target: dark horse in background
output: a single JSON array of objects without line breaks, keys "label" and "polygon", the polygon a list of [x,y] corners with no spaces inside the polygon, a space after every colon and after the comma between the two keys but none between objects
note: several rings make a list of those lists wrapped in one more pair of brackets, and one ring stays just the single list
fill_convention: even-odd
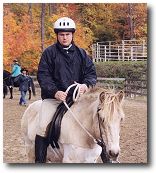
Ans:
[{"label": "dark horse in background", "polygon": [[[3,98],[5,98],[8,92],[8,88],[9,88],[10,94],[10,99],[13,99],[13,86],[11,86],[10,77],[11,77],[11,73],[5,70],[3,70]],[[35,87],[33,81],[33,80],[30,76],[30,86],[28,91],[29,93],[29,101],[31,98],[31,93],[32,91],[34,96],[35,94]],[[14,87],[19,87],[19,84],[18,79],[15,83],[14,81]]]}]

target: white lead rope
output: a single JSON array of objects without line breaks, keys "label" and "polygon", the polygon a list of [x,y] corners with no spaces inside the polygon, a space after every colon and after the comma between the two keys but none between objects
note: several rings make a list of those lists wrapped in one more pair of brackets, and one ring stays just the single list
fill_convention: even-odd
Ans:
[{"label": "white lead rope", "polygon": [[[71,88],[75,86],[77,87],[74,89],[73,96],[73,100],[75,103],[80,95],[80,86],[81,84],[76,83],[71,85],[67,88],[66,93],[68,93]],[[69,107],[66,102],[65,100],[64,102],[63,102],[66,107],[69,111],[76,121],[87,134],[92,138],[95,143],[97,143],[96,139],[92,136],[89,132],[81,123],[74,114]],[[76,93],[77,91],[77,95],[76,97]]]}]

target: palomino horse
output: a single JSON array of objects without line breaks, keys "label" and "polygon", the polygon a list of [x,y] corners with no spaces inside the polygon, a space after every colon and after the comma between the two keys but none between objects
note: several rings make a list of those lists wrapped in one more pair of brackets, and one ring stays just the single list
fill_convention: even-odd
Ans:
[{"label": "palomino horse", "polygon": [[[121,91],[117,93],[100,88],[94,87],[96,88],[89,89],[89,91],[79,97],[77,101],[71,106],[71,110],[75,116],[76,119],[72,116],[70,111],[67,111],[62,120],[60,137],[58,141],[61,147],[62,163],[96,163],[103,149],[96,143],[94,139],[99,139],[101,132],[106,147],[106,151],[109,156],[111,160],[116,160],[119,154],[120,150],[119,142],[120,138],[120,123],[124,117],[124,113],[122,107],[122,102],[125,94]],[[36,134],[36,130],[39,119],[39,111],[42,101],[38,100],[31,104],[26,110],[22,118],[21,124],[22,130],[24,137],[26,149],[26,153],[28,156],[28,162],[34,162],[34,143]],[[49,145],[48,155],[51,156],[50,152],[54,151]],[[55,162],[53,158],[47,158],[53,162]],[[82,124],[79,124],[76,120],[77,119]],[[46,108],[49,109],[49,107]]]}]

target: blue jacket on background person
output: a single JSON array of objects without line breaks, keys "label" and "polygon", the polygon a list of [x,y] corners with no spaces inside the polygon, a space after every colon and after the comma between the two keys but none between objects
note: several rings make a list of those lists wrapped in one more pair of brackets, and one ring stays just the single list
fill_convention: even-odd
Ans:
[{"label": "blue jacket on background person", "polygon": [[11,76],[13,77],[17,77],[20,73],[21,75],[21,68],[19,64],[16,63],[13,65],[12,72]]}]

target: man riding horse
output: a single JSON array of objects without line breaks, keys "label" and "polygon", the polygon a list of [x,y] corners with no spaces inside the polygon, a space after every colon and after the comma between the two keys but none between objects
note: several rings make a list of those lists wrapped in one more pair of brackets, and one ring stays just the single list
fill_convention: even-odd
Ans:
[{"label": "man riding horse", "polygon": [[[96,72],[94,64],[83,49],[77,47],[73,41],[74,33],[76,29],[75,22],[71,19],[67,17],[62,17],[57,20],[54,24],[54,30],[57,36],[57,42],[45,49],[42,55],[38,68],[38,72],[37,76],[41,89],[42,105],[39,114],[39,124],[35,141],[35,163],[42,163],[46,161],[47,149],[48,144],[47,142],[46,133],[47,127],[51,121],[54,114],[58,106],[61,102],[66,100],[67,95],[66,90],[71,84],[76,83],[80,83],[80,94],[84,94],[90,86],[94,86],[96,83]],[[49,108],[47,111],[47,104]]]}]

